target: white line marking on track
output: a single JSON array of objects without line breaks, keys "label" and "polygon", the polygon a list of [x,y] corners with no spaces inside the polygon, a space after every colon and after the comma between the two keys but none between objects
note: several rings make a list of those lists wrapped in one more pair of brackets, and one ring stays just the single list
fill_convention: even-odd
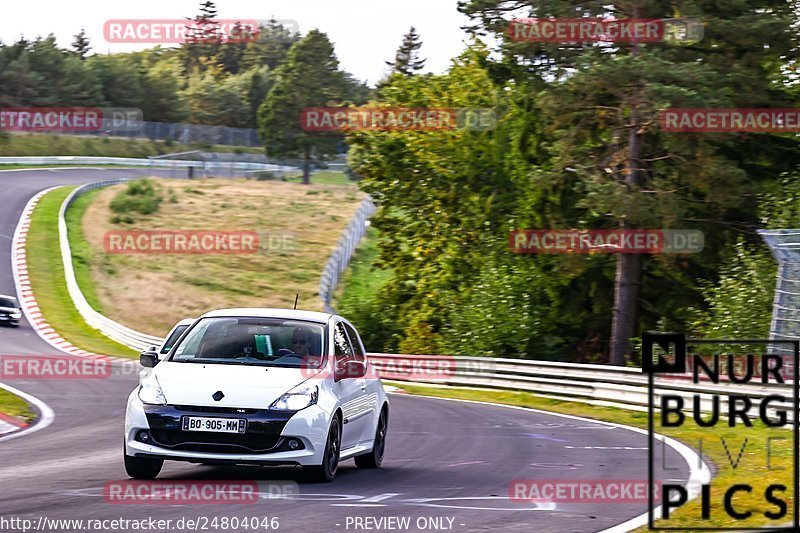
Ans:
[{"label": "white line marking on track", "polygon": [[477,464],[481,464],[486,462],[484,461],[470,461],[468,462],[464,462],[447,465],[449,467],[463,466]]},{"label": "white line marking on track", "polygon": [[[657,439],[665,443],[682,456],[690,471],[689,479],[686,484],[688,495],[687,501],[691,501],[699,495],[701,485],[710,483],[711,477],[710,469],[705,461],[693,449],[674,439],[660,435],[656,435]],[[610,427],[627,430],[647,436],[647,430],[615,423],[587,419],[578,416],[554,413],[538,409],[487,402],[483,402],[472,400],[433,397],[421,395],[414,396],[428,399],[485,405],[531,412],[589,423],[603,425]],[[648,513],[646,512],[625,522],[599,532],[600,533],[624,533],[648,524]],[[651,511],[658,517],[661,505]]]},{"label": "white line marking on track", "polygon": [[55,418],[54,412],[46,403],[35,397],[3,383],[0,383],[0,388],[5,390],[22,398],[37,408],[40,413],[39,419],[32,425],[20,431],[0,437],[0,442],[13,439],[38,431],[45,428],[51,424]]},{"label": "white line marking on track", "polygon": [[378,495],[362,500],[366,503],[371,503],[378,502],[400,495],[400,493],[386,493]]},{"label": "white line marking on track", "polygon": [[573,446],[565,445],[564,448],[569,449],[575,449],[598,450],[647,450],[647,447],[639,447],[617,446]]}]

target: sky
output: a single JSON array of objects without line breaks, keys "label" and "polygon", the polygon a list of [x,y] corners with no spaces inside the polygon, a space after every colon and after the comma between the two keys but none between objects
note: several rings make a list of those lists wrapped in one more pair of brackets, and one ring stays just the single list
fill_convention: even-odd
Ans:
[{"label": "sky", "polygon": [[[333,43],[342,68],[373,85],[383,76],[387,69],[385,61],[392,60],[404,34],[414,25],[422,39],[421,57],[427,58],[425,71],[439,73],[447,70],[451,60],[465,48],[468,35],[460,29],[468,20],[456,11],[457,0],[216,0],[220,19],[275,19],[296,21],[302,35],[315,28],[327,33]],[[103,28],[105,21],[115,19],[181,19],[198,13],[200,0],[75,0],[68,2],[61,0],[6,0],[5,16],[0,17],[0,39],[5,43],[13,42],[23,35],[28,39],[53,33],[61,46],[67,47],[73,40],[73,36],[83,28],[90,39],[94,53],[120,52],[155,46],[109,43],[104,40]]]}]

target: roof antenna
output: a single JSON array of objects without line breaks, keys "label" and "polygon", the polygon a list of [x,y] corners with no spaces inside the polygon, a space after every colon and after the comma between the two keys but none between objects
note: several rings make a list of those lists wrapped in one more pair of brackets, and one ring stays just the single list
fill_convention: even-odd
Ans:
[{"label": "roof antenna", "polygon": [[296,298],[294,303],[294,307],[295,311],[297,309],[297,305],[299,297],[299,293],[296,293]]}]

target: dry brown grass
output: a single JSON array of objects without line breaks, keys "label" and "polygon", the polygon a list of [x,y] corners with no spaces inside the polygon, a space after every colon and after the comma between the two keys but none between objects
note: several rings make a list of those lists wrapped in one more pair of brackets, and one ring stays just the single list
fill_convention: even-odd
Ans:
[{"label": "dry brown grass", "polygon": [[[318,292],[319,276],[341,233],[357,208],[363,195],[350,185],[301,185],[282,181],[218,180],[159,180],[168,199],[170,189],[177,194],[178,203],[163,202],[158,213],[146,216],[134,214],[134,224],[111,224],[110,200],[126,185],[114,186],[100,192],[85,213],[82,224],[84,236],[92,248],[91,273],[96,292],[106,315],[135,329],[155,335],[162,335],[180,318],[196,316],[214,308],[239,307],[291,307],[296,293],[300,294],[300,309],[321,310]],[[118,255],[104,253],[103,236],[109,230],[207,230],[260,232],[262,244],[267,233],[275,235],[292,234],[290,249],[261,250],[256,254],[227,255],[223,254]]]}]

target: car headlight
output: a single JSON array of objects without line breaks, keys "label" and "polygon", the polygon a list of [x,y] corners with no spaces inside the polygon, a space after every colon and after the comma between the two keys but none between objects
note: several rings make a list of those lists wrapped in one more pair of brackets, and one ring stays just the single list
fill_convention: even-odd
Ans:
[{"label": "car headlight", "polygon": [[167,402],[162,390],[155,376],[151,375],[144,379],[143,379],[138,392],[138,397],[143,403],[153,405],[166,405]]},{"label": "car headlight", "polygon": [[12,312],[11,311],[10,316],[13,319],[17,319],[21,318],[22,315],[21,312]]},{"label": "car headlight", "polygon": [[317,403],[319,391],[318,385],[308,385],[302,384],[287,392],[270,405],[270,409],[284,411],[298,411]]}]

